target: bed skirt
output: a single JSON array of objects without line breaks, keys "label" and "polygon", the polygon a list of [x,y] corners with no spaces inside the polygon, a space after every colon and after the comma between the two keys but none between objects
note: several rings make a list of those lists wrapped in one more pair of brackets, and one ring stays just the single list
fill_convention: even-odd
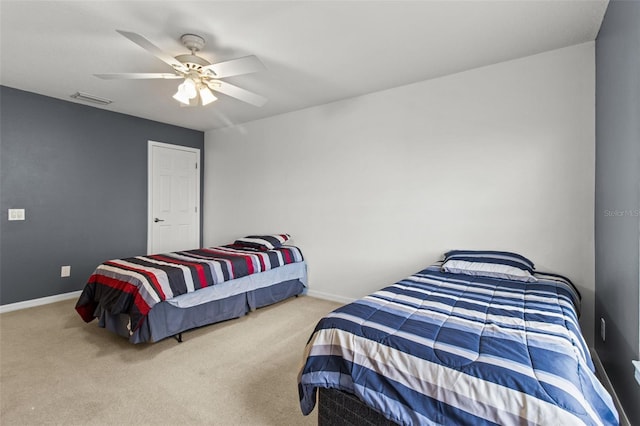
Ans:
[{"label": "bed skirt", "polygon": [[252,310],[273,304],[293,296],[303,293],[305,286],[299,279],[292,279],[280,283],[219,299],[187,307],[178,307],[166,301],[156,304],[151,310],[141,327],[130,334],[129,329],[129,316],[125,314],[114,315],[105,311],[101,312],[98,325],[129,339],[130,343],[155,342],[173,336],[187,330],[243,316]]}]

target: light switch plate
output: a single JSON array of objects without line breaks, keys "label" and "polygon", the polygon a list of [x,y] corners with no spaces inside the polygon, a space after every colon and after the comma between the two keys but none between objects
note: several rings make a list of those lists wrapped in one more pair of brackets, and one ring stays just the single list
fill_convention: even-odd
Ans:
[{"label": "light switch plate", "polygon": [[8,220],[10,221],[25,220],[25,209],[8,209]]},{"label": "light switch plate", "polygon": [[632,361],[635,371],[634,376],[639,385],[640,385],[640,361]]}]

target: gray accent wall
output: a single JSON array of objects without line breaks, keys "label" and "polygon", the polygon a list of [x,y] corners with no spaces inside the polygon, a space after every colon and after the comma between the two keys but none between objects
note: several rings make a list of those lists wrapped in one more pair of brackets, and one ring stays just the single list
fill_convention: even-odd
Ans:
[{"label": "gray accent wall", "polygon": [[[596,171],[595,214],[595,288],[596,348],[631,424],[640,425],[640,385],[634,379],[631,361],[640,357],[639,341],[640,231],[640,1],[610,1],[596,44]],[[600,334],[600,317],[606,321],[606,340],[602,341]]]},{"label": "gray accent wall", "polygon": [[[145,254],[147,249],[147,153],[149,140],[201,149],[201,166],[204,166],[204,133],[14,89],[0,85],[0,174],[0,305],[8,304],[81,290],[94,268],[100,263],[109,259]],[[8,221],[8,208],[25,208],[26,221]],[[71,277],[60,278],[62,265],[71,265]]]}]

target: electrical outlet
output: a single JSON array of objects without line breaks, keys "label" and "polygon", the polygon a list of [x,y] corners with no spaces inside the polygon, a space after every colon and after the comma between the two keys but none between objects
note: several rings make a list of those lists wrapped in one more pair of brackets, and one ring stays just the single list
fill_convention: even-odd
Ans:
[{"label": "electrical outlet", "polygon": [[69,277],[71,273],[71,266],[62,266],[61,269],[61,277]]},{"label": "electrical outlet", "polygon": [[606,339],[606,323],[604,318],[601,318],[601,336],[603,343]]}]

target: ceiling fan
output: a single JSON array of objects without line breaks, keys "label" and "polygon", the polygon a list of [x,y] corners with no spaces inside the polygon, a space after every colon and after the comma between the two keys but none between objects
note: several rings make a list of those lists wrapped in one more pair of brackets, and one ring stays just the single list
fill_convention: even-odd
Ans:
[{"label": "ceiling fan", "polygon": [[195,54],[204,47],[205,41],[202,37],[192,34],[185,34],[181,36],[181,43],[192,52],[174,57],[160,49],[141,35],[131,32],[116,30],[117,32],[149,52],[173,68],[173,73],[127,73],[93,74],[97,77],[104,79],[184,79],[173,98],[186,106],[207,105],[217,99],[212,91],[218,92],[258,107],[262,106],[266,103],[267,99],[257,94],[221,80],[222,78],[246,74],[261,71],[266,69],[264,65],[256,56],[252,55],[214,64]]}]

